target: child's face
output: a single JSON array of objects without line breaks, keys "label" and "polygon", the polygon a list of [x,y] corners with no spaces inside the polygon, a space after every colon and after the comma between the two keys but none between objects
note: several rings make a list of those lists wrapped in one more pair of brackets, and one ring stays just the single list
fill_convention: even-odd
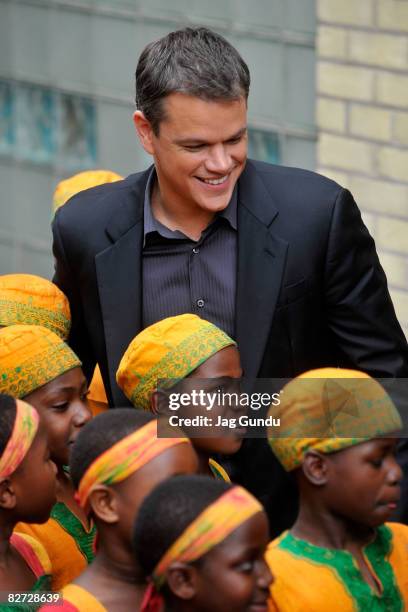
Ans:
[{"label": "child's face", "polygon": [[326,503],[331,506],[332,510],[357,523],[374,527],[387,521],[397,506],[400,495],[400,481],[402,477],[402,471],[395,458],[397,440],[389,438],[377,438],[327,456],[328,464],[328,482],[326,494]]},{"label": "child's face", "polygon": [[267,518],[265,512],[260,512],[249,519],[229,536],[206,555],[199,564],[197,568],[197,588],[195,597],[191,601],[191,610],[200,610],[200,612],[266,612],[270,586],[273,581],[273,577],[264,558],[265,551],[269,541],[269,534]]},{"label": "child's face", "polygon": [[21,519],[26,522],[42,523],[48,520],[52,507],[56,501],[56,477],[57,469],[55,463],[51,460],[47,440],[47,436],[44,425],[41,424],[32,445],[23,461],[12,477],[13,485],[16,493],[17,501],[16,509]]},{"label": "child's face", "polygon": [[145,497],[161,482],[171,477],[182,474],[195,474],[198,469],[198,460],[195,451],[190,443],[182,443],[169,448],[157,456],[121,483],[115,485],[118,501],[117,511],[119,516],[121,530],[130,545],[135,517]]},{"label": "child's face", "polygon": [[[229,346],[222,349],[213,355],[202,364],[188,377],[188,381],[192,382],[196,379],[200,379],[204,381],[208,379],[240,379],[242,376],[242,371],[239,353],[235,346]],[[221,430],[220,436],[200,437],[193,439],[194,446],[208,454],[219,453],[227,455],[236,453],[242,445],[242,435],[236,434],[234,430],[222,426],[218,428]],[[213,418],[213,424],[216,423],[219,416],[224,418],[237,417],[239,416],[237,409],[232,406],[220,406],[214,405],[211,411],[205,411],[202,413]],[[203,382],[204,391],[208,393],[215,393],[218,389],[217,381],[208,380],[209,387]],[[224,384],[221,393],[238,391],[235,387],[230,389]],[[187,407],[180,416],[191,416]]]},{"label": "child's face", "polygon": [[59,466],[69,464],[69,452],[81,429],[91,418],[91,412],[87,404],[87,382],[80,367],[75,367],[31,393],[24,399],[37,409],[46,429],[49,441],[49,446],[52,458]]}]

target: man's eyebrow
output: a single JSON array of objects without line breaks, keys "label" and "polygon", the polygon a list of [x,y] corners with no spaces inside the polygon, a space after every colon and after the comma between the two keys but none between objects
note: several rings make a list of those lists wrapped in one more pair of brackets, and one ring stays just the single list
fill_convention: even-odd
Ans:
[{"label": "man's eyebrow", "polygon": [[[178,145],[190,145],[207,144],[208,141],[197,138],[191,137],[189,138],[181,139],[177,139],[173,142]],[[247,125],[234,134],[228,137],[225,141],[226,142],[237,139],[244,135],[247,130]]]}]

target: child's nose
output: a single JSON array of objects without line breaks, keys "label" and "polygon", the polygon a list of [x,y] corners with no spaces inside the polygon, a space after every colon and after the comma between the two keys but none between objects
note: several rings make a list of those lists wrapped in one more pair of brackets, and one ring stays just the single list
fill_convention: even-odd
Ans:
[{"label": "child's nose", "polygon": [[86,402],[79,400],[77,403],[75,413],[73,418],[73,422],[76,427],[82,427],[92,418],[92,414]]},{"label": "child's nose", "polygon": [[260,563],[258,575],[257,585],[261,588],[268,589],[275,579],[273,574],[267,562],[263,559]]},{"label": "child's nose", "polygon": [[401,481],[403,476],[403,472],[401,467],[398,463],[395,458],[391,458],[391,464],[390,464],[387,476],[388,476],[388,482],[391,484],[397,484]]}]

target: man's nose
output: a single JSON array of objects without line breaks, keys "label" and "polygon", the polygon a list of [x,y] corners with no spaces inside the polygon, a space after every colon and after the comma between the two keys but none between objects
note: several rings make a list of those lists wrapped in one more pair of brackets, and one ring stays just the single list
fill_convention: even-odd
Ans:
[{"label": "man's nose", "polygon": [[231,164],[231,159],[229,154],[226,148],[221,143],[210,148],[209,155],[207,159],[205,164],[208,171],[216,173],[221,175],[225,174],[230,170]]}]

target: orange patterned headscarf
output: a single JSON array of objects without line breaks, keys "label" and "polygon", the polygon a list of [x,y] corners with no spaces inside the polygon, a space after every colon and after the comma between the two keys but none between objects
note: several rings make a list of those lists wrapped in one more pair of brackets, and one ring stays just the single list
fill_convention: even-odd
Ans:
[{"label": "orange patterned headscarf", "polygon": [[184,378],[213,355],[225,347],[237,344],[226,333],[210,322],[192,314],[184,314],[164,319],[144,329],[131,342],[121,360],[116,375],[117,383],[134,406],[149,410],[151,393],[157,386],[159,380],[172,380]]},{"label": "orange patterned headscarf", "polygon": [[151,583],[148,588],[141,606],[141,612],[157,611],[161,609],[162,599],[158,592],[165,582],[167,571],[173,562],[177,561],[186,563],[194,561],[202,557],[218,544],[224,540],[241,525],[257,513],[263,511],[262,505],[245,489],[239,486],[234,486],[206,508],[184,531],[171,546],[156,565],[151,577]]},{"label": "orange patterned headscarf", "polygon": [[102,184],[114,182],[121,180],[123,177],[116,173],[108,170],[91,170],[78,173],[71,177],[62,181],[57,186],[53,198],[53,210],[55,211],[64,204],[73,196],[82,191]]},{"label": "orange patterned headscarf", "polygon": [[35,390],[68,371],[82,364],[71,348],[54,333],[44,327],[31,325],[11,325],[0,330],[0,392],[19,398],[23,398]]},{"label": "orange patterned headscarf", "polygon": [[39,416],[36,410],[32,406],[21,400],[16,400],[16,414],[12,432],[5,448],[0,458],[0,478],[6,478],[15,472],[24,459],[31,446],[39,426]]},{"label": "orange patterned headscarf", "polygon": [[64,340],[68,339],[71,323],[71,319],[69,303],[67,298],[61,290],[52,282],[39,276],[28,274],[10,274],[0,276],[0,326],[7,326],[15,324],[41,325],[51,330]]},{"label": "orange patterned headscarf", "polygon": [[90,493],[97,484],[104,484],[111,485],[121,482],[167,449],[181,443],[190,443],[187,438],[157,438],[157,420],[155,419],[116,443],[95,459],[85,472],[79,484],[76,499],[81,507],[86,508]]}]

